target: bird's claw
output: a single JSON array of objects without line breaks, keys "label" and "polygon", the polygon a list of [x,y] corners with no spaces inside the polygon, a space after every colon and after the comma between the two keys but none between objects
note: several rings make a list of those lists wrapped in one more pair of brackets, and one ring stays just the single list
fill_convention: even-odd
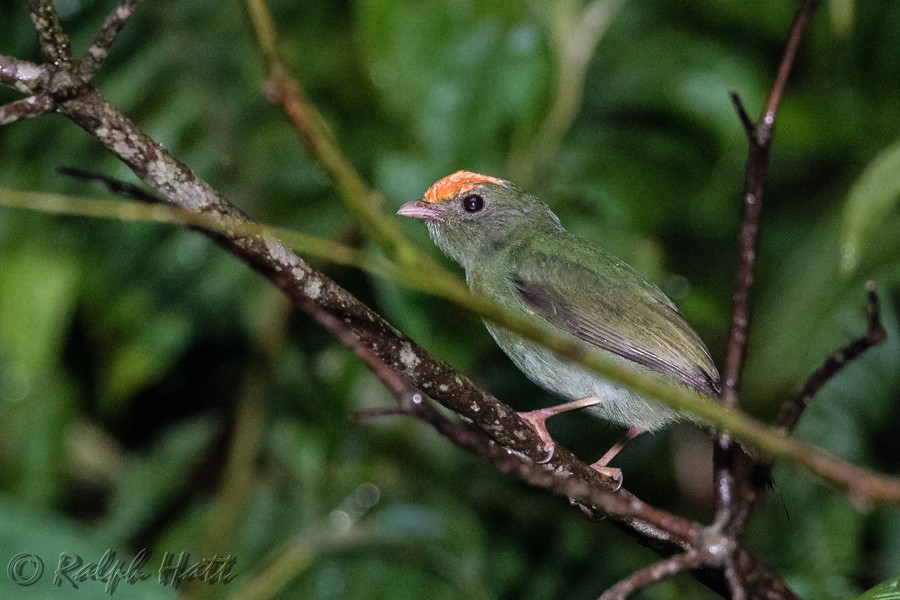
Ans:
[{"label": "bird's claw", "polygon": [[551,460],[554,455],[555,451],[555,444],[552,440],[548,443],[545,443],[545,448],[546,452],[545,456],[539,459],[534,461],[537,464],[546,464]]},{"label": "bird's claw", "polygon": [[555,443],[546,427],[545,422],[549,415],[548,409],[540,409],[528,412],[520,412],[516,414],[531,425],[544,445],[546,453],[543,458],[533,461],[538,464],[545,464],[549,462],[554,455],[555,449]]},{"label": "bird's claw", "polygon": [[612,479],[616,482],[616,486],[612,490],[617,491],[622,487],[624,478],[621,469],[612,467],[598,465],[595,462],[591,467],[596,471],[601,474]]}]

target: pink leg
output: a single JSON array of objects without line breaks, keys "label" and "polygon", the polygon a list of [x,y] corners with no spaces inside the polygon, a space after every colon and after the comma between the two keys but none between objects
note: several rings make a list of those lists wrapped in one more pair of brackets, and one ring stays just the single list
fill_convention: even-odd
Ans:
[{"label": "pink leg", "polygon": [[623,480],[622,472],[619,468],[608,467],[609,462],[633,439],[644,431],[636,426],[631,426],[620,440],[613,445],[602,457],[591,465],[593,469],[618,481],[617,490],[621,487]]},{"label": "pink leg", "polygon": [[601,400],[593,396],[588,397],[533,411],[516,413],[522,418],[528,422],[535,428],[547,451],[547,455],[538,462],[543,464],[549,461],[552,457],[554,452],[555,444],[546,427],[545,422],[548,418],[562,413],[587,407],[599,404]]}]

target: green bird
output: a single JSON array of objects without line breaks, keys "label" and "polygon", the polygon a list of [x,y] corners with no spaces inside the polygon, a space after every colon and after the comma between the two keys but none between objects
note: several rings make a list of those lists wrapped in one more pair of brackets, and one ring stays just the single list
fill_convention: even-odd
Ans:
[{"label": "green bird", "polygon": [[[461,170],[438,181],[420,199],[403,205],[396,214],[424,220],[435,244],[464,269],[470,290],[487,296],[506,309],[546,329],[567,334],[586,346],[601,350],[629,368],[684,385],[710,397],[719,393],[719,375],[706,347],[669,298],[661,290],[621,260],[565,230],[556,215],[542,201],[505,180]],[[621,471],[607,465],[625,444],[643,431],[654,431],[687,416],[608,380],[486,320],[485,326],[500,347],[526,376],[544,389],[572,401],[522,414],[537,430],[548,450],[547,461],[552,455],[554,443],[545,426],[547,417],[580,407],[601,418],[628,427],[625,437],[591,466],[621,482]]]}]

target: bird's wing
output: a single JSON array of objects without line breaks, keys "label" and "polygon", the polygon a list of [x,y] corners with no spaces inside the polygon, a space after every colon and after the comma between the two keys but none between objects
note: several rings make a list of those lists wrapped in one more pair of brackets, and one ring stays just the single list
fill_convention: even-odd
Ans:
[{"label": "bird's wing", "polygon": [[[714,395],[719,392],[719,376],[704,344],[671,302],[659,289],[628,266],[610,255],[571,236],[565,245],[533,243],[527,252],[516,253],[523,258],[514,260],[510,279],[517,296],[526,308],[555,326],[589,343],[662,374],[668,375],[705,394]],[[565,256],[553,249],[565,246]]]}]

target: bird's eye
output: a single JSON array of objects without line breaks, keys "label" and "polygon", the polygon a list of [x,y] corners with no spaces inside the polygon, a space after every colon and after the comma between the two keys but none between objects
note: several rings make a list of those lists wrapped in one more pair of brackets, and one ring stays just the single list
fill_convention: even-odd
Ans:
[{"label": "bird's eye", "polygon": [[463,208],[466,212],[473,213],[480,211],[484,206],[484,200],[482,196],[477,194],[473,194],[465,197],[462,201]]}]

